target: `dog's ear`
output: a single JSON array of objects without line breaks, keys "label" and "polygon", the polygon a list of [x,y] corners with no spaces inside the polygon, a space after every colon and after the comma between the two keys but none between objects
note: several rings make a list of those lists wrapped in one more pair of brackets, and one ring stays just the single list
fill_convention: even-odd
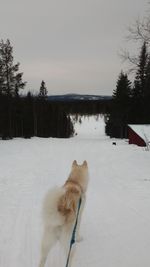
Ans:
[{"label": "dog's ear", "polygon": [[77,166],[77,161],[75,159],[72,164],[72,168],[73,167]]},{"label": "dog's ear", "polygon": [[87,165],[88,165],[86,160],[85,160],[82,165],[85,167],[87,167]]}]

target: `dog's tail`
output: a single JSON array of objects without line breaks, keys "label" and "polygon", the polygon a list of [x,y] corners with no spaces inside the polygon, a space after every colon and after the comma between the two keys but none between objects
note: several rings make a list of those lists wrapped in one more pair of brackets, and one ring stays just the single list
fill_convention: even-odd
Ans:
[{"label": "dog's tail", "polygon": [[73,222],[71,221],[75,220],[76,214],[78,203],[80,196],[79,192],[74,190],[67,190],[61,197],[59,200],[58,205],[58,211],[64,218],[66,223],[67,222]]}]

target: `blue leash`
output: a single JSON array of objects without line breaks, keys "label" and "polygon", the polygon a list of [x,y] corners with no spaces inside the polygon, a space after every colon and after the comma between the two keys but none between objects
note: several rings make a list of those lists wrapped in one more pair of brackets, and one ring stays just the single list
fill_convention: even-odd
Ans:
[{"label": "blue leash", "polygon": [[79,200],[77,213],[76,218],[75,224],[73,230],[70,242],[70,244],[67,260],[66,267],[68,267],[70,256],[71,251],[72,247],[75,242],[75,237],[76,231],[78,220],[79,213],[81,205],[82,199],[80,198]]}]

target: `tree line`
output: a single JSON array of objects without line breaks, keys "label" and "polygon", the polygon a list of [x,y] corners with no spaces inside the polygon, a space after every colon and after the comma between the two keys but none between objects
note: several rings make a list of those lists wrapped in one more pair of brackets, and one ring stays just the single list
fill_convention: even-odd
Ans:
[{"label": "tree line", "polygon": [[73,126],[70,118],[68,114],[63,110],[61,106],[54,103],[50,103],[47,98],[47,91],[44,80],[41,84],[38,96],[33,96],[30,92],[26,95],[21,95],[20,91],[25,88],[26,82],[23,81],[23,73],[19,72],[19,63],[14,64],[13,51],[13,47],[8,39],[5,43],[2,39],[0,42],[0,138],[5,139],[10,139],[14,137],[22,137],[29,138],[33,136],[48,137],[58,137],[65,138],[69,137],[73,135]]},{"label": "tree line", "polygon": [[72,122],[69,115],[66,114],[62,108],[54,103],[49,102],[48,100],[33,96],[30,92],[26,96],[22,97],[10,97],[3,95],[0,96],[0,135],[3,140],[10,139],[14,137],[20,137],[29,138],[33,136],[44,137],[50,137],[67,138],[73,135],[74,131]]}]

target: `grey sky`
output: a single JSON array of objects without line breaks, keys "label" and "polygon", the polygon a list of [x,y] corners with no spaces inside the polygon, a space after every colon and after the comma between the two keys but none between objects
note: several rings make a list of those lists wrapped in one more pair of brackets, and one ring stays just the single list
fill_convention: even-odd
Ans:
[{"label": "grey sky", "polygon": [[147,0],[51,0],[0,0],[0,27],[1,31],[0,38],[3,39],[9,38],[14,48],[14,58],[15,62],[20,62],[20,71],[25,72],[23,77],[27,82],[27,90],[35,91],[39,89],[42,78],[46,83],[49,94],[74,93],[106,94],[112,94],[112,90],[114,89],[119,72],[124,68],[118,55],[119,50],[123,47],[125,47],[124,38],[127,33],[127,27],[139,16],[143,16],[144,12],[148,9]]}]

